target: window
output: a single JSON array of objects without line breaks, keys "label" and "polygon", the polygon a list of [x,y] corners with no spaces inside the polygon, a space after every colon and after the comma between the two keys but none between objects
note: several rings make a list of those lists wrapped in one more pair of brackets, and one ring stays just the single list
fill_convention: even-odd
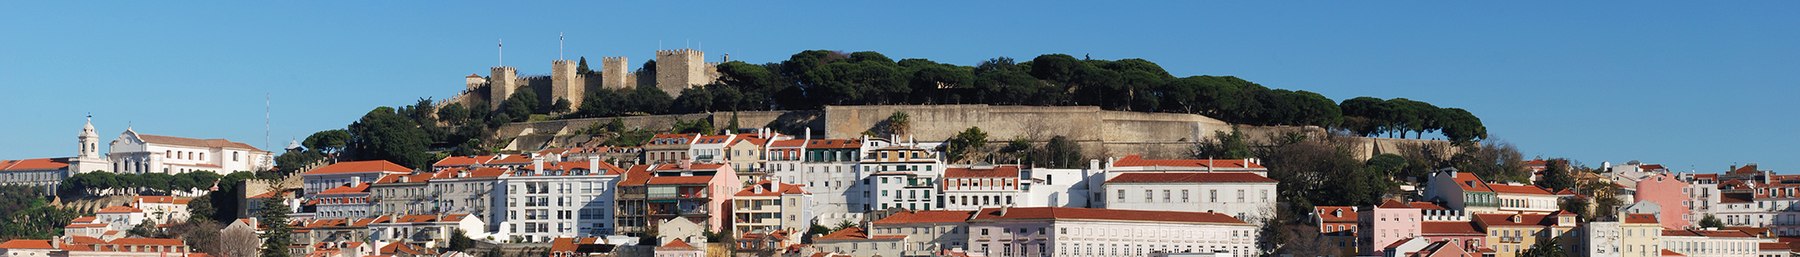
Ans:
[{"label": "window", "polygon": [[1185,203],[1189,202],[1189,190],[1185,189],[1181,190],[1181,202]]},{"label": "window", "polygon": [[1163,199],[1162,199],[1164,203],[1167,203],[1171,201],[1171,190],[1166,190],[1166,189],[1162,191],[1163,195]]},{"label": "window", "polygon": [[1145,203],[1149,203],[1153,202],[1154,194],[1153,195],[1153,190],[1144,190],[1144,195]]},{"label": "window", "polygon": [[1208,195],[1209,193],[1209,201],[1207,202],[1218,202],[1217,189],[1212,189],[1214,190],[1209,190]]},{"label": "window", "polygon": [[1245,200],[1245,190],[1241,189],[1237,190],[1237,201],[1241,203],[1246,201]]},{"label": "window", "polygon": [[1117,190],[1117,200],[1121,201],[1122,202],[1125,198],[1125,191],[1121,189],[1119,190]]}]

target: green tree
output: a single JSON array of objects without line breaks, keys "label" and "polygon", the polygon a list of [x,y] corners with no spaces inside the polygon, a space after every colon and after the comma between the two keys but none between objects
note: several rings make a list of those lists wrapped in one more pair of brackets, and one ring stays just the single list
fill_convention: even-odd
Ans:
[{"label": "green tree", "polygon": [[569,100],[565,99],[557,99],[551,107],[551,113],[557,113],[570,112],[572,104]]},{"label": "green tree", "polygon": [[212,219],[217,213],[218,209],[213,206],[212,202],[212,195],[210,194],[200,196],[190,200],[187,207],[188,207],[190,213],[189,222],[212,221]]},{"label": "green tree", "polygon": [[987,143],[987,134],[977,127],[971,127],[946,140],[944,152],[952,162],[961,162],[973,158],[977,154],[982,152]]},{"label": "green tree", "polygon": [[1564,257],[1568,255],[1559,245],[1556,239],[1550,238],[1543,238],[1536,241],[1530,248],[1522,250],[1517,255],[1521,257]]},{"label": "green tree", "polygon": [[1210,159],[1236,159],[1251,158],[1253,154],[1251,151],[1249,141],[1244,134],[1234,126],[1230,133],[1226,133],[1222,131],[1216,132],[1213,138],[1203,140],[1196,144],[1193,155],[1197,158]]},{"label": "green tree", "polygon": [[430,140],[420,128],[410,120],[396,114],[391,107],[379,107],[364,115],[360,120],[350,125],[348,131],[352,135],[350,147],[355,158],[359,160],[386,160],[408,167],[424,167],[429,165],[433,156],[426,152]]},{"label": "green tree", "polygon": [[292,230],[288,224],[287,215],[288,207],[281,203],[286,200],[279,196],[263,200],[258,215],[258,222],[266,228],[264,230],[261,257],[289,257],[288,245],[292,243],[291,236]]},{"label": "green tree", "polygon": [[1058,135],[1051,138],[1032,160],[1034,166],[1042,167],[1070,169],[1083,168],[1087,162],[1084,156],[1080,145],[1064,136]]},{"label": "green tree", "polygon": [[1722,221],[1710,214],[1707,214],[1699,221],[1698,226],[1705,228],[1721,228],[1725,226]]},{"label": "green tree", "polygon": [[1536,181],[1536,185],[1542,187],[1546,188],[1554,192],[1575,187],[1576,181],[1567,159],[1555,158],[1546,161],[1546,169],[1542,171],[1543,175]]},{"label": "green tree", "polygon": [[448,249],[451,251],[457,251],[462,252],[475,247],[476,243],[474,239],[468,237],[464,231],[460,229],[453,230],[449,242]]},{"label": "green tree", "polygon": [[344,129],[334,129],[316,132],[307,137],[301,144],[309,150],[314,150],[329,154],[336,153],[345,149],[348,147],[353,137],[349,131]]}]

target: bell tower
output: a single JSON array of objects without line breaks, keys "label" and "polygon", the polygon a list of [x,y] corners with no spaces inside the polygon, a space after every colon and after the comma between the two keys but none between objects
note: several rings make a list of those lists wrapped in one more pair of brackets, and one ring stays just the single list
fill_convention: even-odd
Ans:
[{"label": "bell tower", "polygon": [[99,138],[95,128],[92,124],[92,118],[89,114],[81,132],[78,136],[79,151],[77,156],[71,162],[70,173],[82,173],[103,170],[109,167],[108,160],[100,154],[98,146]]}]

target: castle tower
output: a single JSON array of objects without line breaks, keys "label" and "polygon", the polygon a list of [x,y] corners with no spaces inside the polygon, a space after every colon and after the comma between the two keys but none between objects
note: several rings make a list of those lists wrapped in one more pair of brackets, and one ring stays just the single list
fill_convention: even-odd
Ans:
[{"label": "castle tower", "polygon": [[89,116],[81,132],[78,136],[79,151],[77,156],[71,162],[70,172],[75,173],[81,173],[102,170],[106,169],[109,165],[104,157],[100,155],[98,145],[99,137],[91,121],[91,116]]},{"label": "castle tower", "polygon": [[465,92],[473,92],[483,85],[487,83],[487,79],[477,74],[472,73],[466,77],[466,88]]},{"label": "castle tower", "polygon": [[683,89],[698,85],[704,85],[712,82],[714,78],[710,76],[709,67],[704,61],[704,55],[701,51],[689,49],[679,49],[675,50],[661,50],[657,52],[656,69],[656,84],[658,88],[663,90],[672,97],[677,97]]},{"label": "castle tower", "polygon": [[577,71],[577,64],[569,60],[555,60],[553,64],[551,92],[551,99],[560,99],[570,101],[570,110],[557,110],[557,112],[566,112],[571,111],[579,107],[585,94],[585,76],[580,75]]},{"label": "castle tower", "polygon": [[518,89],[518,82],[516,78],[516,69],[506,66],[491,67],[491,74],[488,81],[490,86],[489,103],[491,109],[497,109],[501,106],[502,102],[512,95]]},{"label": "castle tower", "polygon": [[622,56],[618,57],[602,57],[602,72],[601,77],[602,81],[602,88],[611,89],[617,89],[632,88],[636,86],[636,80],[630,70],[628,70],[628,58]]}]

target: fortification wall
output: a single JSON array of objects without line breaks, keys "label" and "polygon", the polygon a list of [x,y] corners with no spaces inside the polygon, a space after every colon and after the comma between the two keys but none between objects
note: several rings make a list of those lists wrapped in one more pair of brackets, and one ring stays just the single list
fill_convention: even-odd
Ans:
[{"label": "fortification wall", "polygon": [[[988,134],[989,141],[997,146],[1015,138],[1042,142],[1061,135],[1081,145],[1085,153],[1098,158],[1138,154],[1153,158],[1178,158],[1188,156],[1195,143],[1210,139],[1218,132],[1229,132],[1234,125],[1197,114],[1108,111],[1091,106],[999,106],[977,105],[884,105],[880,106],[827,106],[821,111],[757,111],[736,113],[742,127],[770,127],[787,134],[798,135],[811,128],[814,137],[857,138],[896,112],[907,113],[912,136],[921,141],[939,141],[947,139],[970,127],[978,127]],[[496,135],[503,138],[517,137],[529,134],[546,135],[568,135],[598,122],[607,122],[611,117],[507,124]],[[710,118],[717,127],[723,127],[731,120],[731,113],[662,115],[619,117],[628,128],[668,129],[674,121]],[[1301,133],[1311,136],[1325,136],[1325,129],[1308,126],[1256,126],[1242,125],[1237,128],[1252,140],[1266,142],[1289,133]],[[1367,159],[1375,152],[1397,152],[1401,144],[1417,143],[1442,145],[1439,149],[1450,149],[1448,142],[1433,140],[1362,138],[1357,147],[1358,157]]]}]

